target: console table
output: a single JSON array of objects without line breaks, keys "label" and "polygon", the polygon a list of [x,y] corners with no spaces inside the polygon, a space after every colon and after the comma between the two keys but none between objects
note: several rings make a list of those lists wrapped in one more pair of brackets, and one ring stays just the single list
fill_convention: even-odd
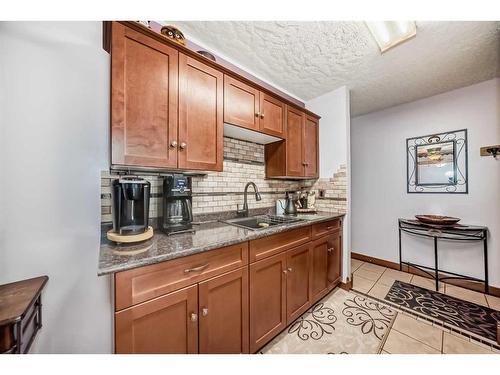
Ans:
[{"label": "console table", "polygon": [[[401,271],[403,263],[409,267],[417,268],[434,278],[436,291],[439,291],[439,281],[447,279],[462,279],[480,282],[484,282],[485,288],[485,293],[489,294],[488,273],[487,227],[456,224],[452,226],[443,226],[421,223],[420,221],[412,219],[398,219],[399,237],[399,267]],[[452,241],[483,241],[484,261],[484,280],[439,269],[438,264],[438,239]],[[402,232],[423,237],[433,238],[434,244],[434,268],[408,262],[402,261],[402,251],[401,236]],[[439,271],[451,276],[439,277]],[[434,275],[427,271],[428,270],[434,271]]]}]

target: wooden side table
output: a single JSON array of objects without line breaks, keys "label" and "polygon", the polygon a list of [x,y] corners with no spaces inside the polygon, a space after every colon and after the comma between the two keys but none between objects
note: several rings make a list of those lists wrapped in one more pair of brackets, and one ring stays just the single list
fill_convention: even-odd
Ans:
[{"label": "wooden side table", "polygon": [[37,333],[42,326],[42,312],[41,293],[48,280],[48,275],[2,285],[0,285],[0,354],[24,354],[28,352]]}]

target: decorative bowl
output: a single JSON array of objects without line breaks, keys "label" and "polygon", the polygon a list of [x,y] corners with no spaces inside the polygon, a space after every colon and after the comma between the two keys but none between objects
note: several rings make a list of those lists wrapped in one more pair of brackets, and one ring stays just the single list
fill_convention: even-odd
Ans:
[{"label": "decorative bowl", "polygon": [[213,61],[216,61],[216,59],[214,55],[207,51],[201,50],[197,51],[196,52],[205,57]]},{"label": "decorative bowl", "polygon": [[459,222],[462,219],[453,217],[437,215],[416,215],[415,217],[421,222],[426,224],[443,225],[453,225]]}]

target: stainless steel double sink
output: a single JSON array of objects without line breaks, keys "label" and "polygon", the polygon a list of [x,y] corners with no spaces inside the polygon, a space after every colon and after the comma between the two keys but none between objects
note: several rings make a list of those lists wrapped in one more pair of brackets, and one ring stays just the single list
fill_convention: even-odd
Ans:
[{"label": "stainless steel double sink", "polygon": [[247,229],[254,230],[260,230],[275,226],[277,226],[304,221],[305,220],[296,217],[290,216],[266,215],[260,215],[258,216],[246,217],[227,220],[221,220],[221,222],[231,225]]}]

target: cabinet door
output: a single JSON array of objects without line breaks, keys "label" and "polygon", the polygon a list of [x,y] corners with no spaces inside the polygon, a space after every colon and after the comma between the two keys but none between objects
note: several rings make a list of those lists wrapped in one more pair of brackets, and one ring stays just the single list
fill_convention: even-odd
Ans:
[{"label": "cabinet door", "polygon": [[342,236],[340,230],[338,232],[327,237],[328,243],[328,281],[330,289],[336,286],[340,281],[341,274],[342,270]]},{"label": "cabinet door", "polygon": [[271,135],[283,138],[285,137],[285,107],[284,103],[275,98],[260,91],[260,121],[259,128],[261,132]]},{"label": "cabinet door", "polygon": [[313,242],[312,251],[312,299],[316,301],[326,295],[329,290],[330,283],[328,281],[328,268],[329,254],[328,250],[329,246],[327,237],[323,237]]},{"label": "cabinet door", "polygon": [[284,328],[286,327],[286,253],[282,253],[257,262],[250,265],[250,352],[253,353],[262,347]]},{"label": "cabinet door", "polygon": [[175,354],[198,353],[198,329],[197,312],[198,308],[197,285],[194,285],[118,312],[115,315],[115,351],[119,354],[138,353],[147,354],[152,353]]},{"label": "cabinet door", "polygon": [[111,76],[111,144],[112,164],[157,167],[177,167],[177,149],[169,145],[177,140],[178,82],[178,52],[174,49],[117,23],[112,23]]},{"label": "cabinet door", "polygon": [[291,107],[287,107],[287,137],[286,141],[287,167],[287,176],[304,176],[304,162],[302,157],[303,139],[303,130],[305,118],[304,113]]},{"label": "cabinet door", "polygon": [[287,324],[290,324],[310,307],[312,302],[311,297],[311,248],[310,244],[306,244],[287,251]]},{"label": "cabinet door", "polygon": [[205,170],[222,171],[223,161],[223,73],[208,66],[181,53],[179,57],[179,156],[179,168]]},{"label": "cabinet door", "polygon": [[249,326],[248,303],[248,269],[245,267],[208,280],[199,284],[199,345],[200,353],[249,353]]},{"label": "cabinet door", "polygon": [[257,131],[259,130],[259,91],[251,86],[245,84],[229,76],[225,75],[224,78],[224,122]]},{"label": "cabinet door", "polygon": [[319,124],[318,120],[310,116],[306,116],[304,127],[303,155],[305,167],[305,176],[310,177],[316,177],[319,175],[318,170],[318,148]]}]

